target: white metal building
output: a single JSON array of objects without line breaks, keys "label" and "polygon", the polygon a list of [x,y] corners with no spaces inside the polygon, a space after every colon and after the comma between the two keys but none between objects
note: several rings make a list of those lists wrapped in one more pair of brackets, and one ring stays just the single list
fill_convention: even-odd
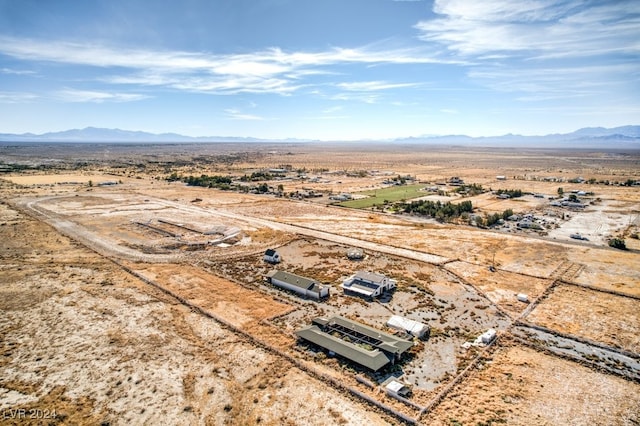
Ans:
[{"label": "white metal building", "polygon": [[427,325],[420,322],[405,318],[397,315],[392,315],[386,324],[387,326],[401,331],[405,331],[415,337],[422,338],[429,335],[429,328]]},{"label": "white metal building", "polygon": [[396,380],[390,380],[385,386],[386,393],[393,397],[400,397],[405,398],[409,396],[411,392],[410,388],[402,383]]},{"label": "white metal building", "polygon": [[490,343],[496,338],[497,334],[496,330],[492,328],[490,329],[489,329],[484,333],[480,336],[481,342],[485,344],[489,344]]}]

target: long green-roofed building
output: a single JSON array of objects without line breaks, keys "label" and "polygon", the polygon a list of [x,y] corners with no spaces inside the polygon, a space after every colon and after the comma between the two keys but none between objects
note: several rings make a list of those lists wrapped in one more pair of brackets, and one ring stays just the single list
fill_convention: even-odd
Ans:
[{"label": "long green-roofed building", "polygon": [[402,354],[413,346],[412,342],[357,322],[338,316],[330,318],[315,318],[311,325],[298,330],[296,334],[299,338],[314,344],[340,356],[374,371],[381,369],[390,363],[394,364],[401,358]]}]

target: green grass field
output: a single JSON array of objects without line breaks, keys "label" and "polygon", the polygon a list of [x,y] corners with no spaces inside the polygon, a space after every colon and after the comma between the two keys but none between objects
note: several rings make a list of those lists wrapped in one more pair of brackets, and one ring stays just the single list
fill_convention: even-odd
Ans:
[{"label": "green grass field", "polygon": [[361,199],[342,202],[338,205],[345,207],[360,209],[370,208],[375,205],[382,205],[385,200],[392,202],[403,200],[407,200],[424,196],[429,194],[419,190],[425,187],[423,184],[414,184],[416,185],[396,186],[374,190],[360,192],[359,194],[367,195],[370,197]]}]

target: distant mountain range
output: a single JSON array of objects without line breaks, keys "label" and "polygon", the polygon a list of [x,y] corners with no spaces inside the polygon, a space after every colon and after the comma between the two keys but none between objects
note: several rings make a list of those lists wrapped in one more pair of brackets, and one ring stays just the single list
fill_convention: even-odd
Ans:
[{"label": "distant mountain range", "polygon": [[[584,148],[606,147],[611,148],[640,148],[640,125],[629,125],[615,128],[589,127],[583,128],[571,133],[563,134],[552,134],[541,136],[526,136],[509,134],[501,136],[485,137],[472,137],[464,135],[451,135],[439,136],[429,135],[389,140],[367,141],[368,142],[418,144],[462,145],[475,146],[512,146]],[[227,142],[320,142],[306,139],[265,139],[246,137],[227,137],[221,136],[199,137],[193,137],[172,133],[157,134],[137,131],[88,127],[86,128],[40,134],[27,133],[23,134],[0,134],[0,141],[7,142],[44,142],[91,143],[174,143]]]},{"label": "distant mountain range", "polygon": [[415,143],[424,143],[456,145],[519,147],[595,148],[599,147],[616,148],[633,148],[640,149],[640,126],[634,125],[629,125],[613,128],[593,127],[583,128],[573,132],[564,134],[553,134],[537,136],[528,136],[509,134],[501,136],[481,137],[472,137],[464,135],[428,136],[395,139],[394,142]]},{"label": "distant mountain range", "polygon": [[70,143],[91,142],[95,143],[104,142],[170,143],[181,142],[263,142],[268,140],[255,138],[231,137],[220,137],[216,136],[208,137],[193,137],[172,133],[167,133],[157,134],[139,131],[134,131],[115,129],[89,127],[82,129],[73,129],[64,131],[39,134],[26,133],[22,134],[0,134],[0,141],[15,142],[66,142]]}]

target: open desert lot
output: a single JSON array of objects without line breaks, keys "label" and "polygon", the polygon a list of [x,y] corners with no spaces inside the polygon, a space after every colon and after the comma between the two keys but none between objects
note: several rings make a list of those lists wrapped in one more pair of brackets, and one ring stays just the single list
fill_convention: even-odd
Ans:
[{"label": "open desert lot", "polygon": [[634,298],[568,285],[563,285],[555,288],[548,298],[538,305],[527,318],[530,321],[561,332],[580,336],[637,354],[640,350],[640,336],[636,333],[640,323],[640,298]]},{"label": "open desert lot", "polygon": [[[0,405],[6,424],[24,424],[10,414],[20,410],[55,413],[47,424],[269,424],[422,424],[426,425],[535,424],[638,424],[640,418],[640,249],[639,239],[640,191],[637,185],[640,152],[406,146],[264,144],[199,144],[121,145],[0,146],[0,207]],[[362,200],[382,194],[401,194],[407,184],[406,197],[347,208],[346,199]],[[406,208],[416,198],[433,202],[437,215]],[[389,322],[393,315],[429,331],[418,335]],[[300,330],[319,330],[326,335],[320,344],[301,337]],[[446,203],[472,206],[457,217]],[[386,386],[394,381],[410,392],[402,396]],[[289,288],[275,281],[277,270],[289,277]],[[527,194],[500,199],[497,189]],[[382,356],[384,364],[373,368],[366,357]],[[357,275],[374,281],[350,288]],[[336,349],[335,342],[357,348],[348,353]],[[614,238],[626,244],[626,250],[609,245]],[[355,326],[335,326],[335,317]]]},{"label": "open desert lot", "polygon": [[640,414],[639,385],[613,376],[606,376],[572,362],[524,347],[506,344],[490,357],[482,360],[482,368],[474,372],[467,380],[464,387],[454,389],[432,414],[432,424],[444,425],[461,424],[557,425],[561,424],[584,425],[606,425],[610,424],[631,425],[637,424]]},{"label": "open desert lot", "polygon": [[[57,414],[53,424],[170,424],[182,423],[233,424],[325,424],[326,419],[342,424],[386,424],[383,419],[351,401],[326,385],[309,377],[211,319],[198,314],[123,270],[108,260],[58,234],[51,228],[2,205],[3,234],[2,257],[2,351],[0,389],[2,409],[48,410]],[[296,411],[310,399],[320,398],[323,402],[305,415]],[[10,424],[8,414],[2,423]],[[17,419],[15,425],[29,422]],[[28,243],[37,237],[37,245]]]}]

